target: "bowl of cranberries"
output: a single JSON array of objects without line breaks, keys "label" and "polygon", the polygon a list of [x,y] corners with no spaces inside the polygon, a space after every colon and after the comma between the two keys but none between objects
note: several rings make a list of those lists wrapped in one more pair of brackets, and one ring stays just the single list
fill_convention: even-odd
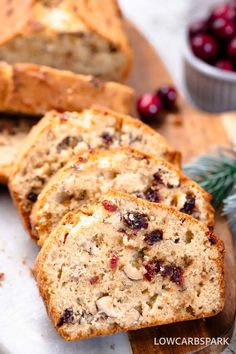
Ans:
[{"label": "bowl of cranberries", "polygon": [[206,12],[205,16],[197,16],[190,20],[187,30],[185,54],[184,56],[185,78],[188,91],[193,100],[201,109],[212,112],[222,112],[232,110],[236,110],[236,0],[228,0],[228,1],[217,3]]}]

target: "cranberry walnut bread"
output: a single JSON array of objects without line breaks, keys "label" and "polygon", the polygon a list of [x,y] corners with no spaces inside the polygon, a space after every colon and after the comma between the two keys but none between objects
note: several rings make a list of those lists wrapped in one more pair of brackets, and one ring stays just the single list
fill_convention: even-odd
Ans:
[{"label": "cranberry walnut bread", "polygon": [[11,63],[22,62],[33,63],[55,67],[59,69],[68,69],[77,73],[90,74],[109,80],[121,81],[126,78],[130,70],[132,59],[132,52],[125,33],[123,20],[116,0],[54,0],[50,1],[40,0],[1,0],[0,9],[1,28],[0,41],[0,59]]},{"label": "cranberry walnut bread", "polygon": [[15,116],[3,114],[0,117],[0,183],[7,183],[10,174],[13,166],[25,139],[32,126],[38,121],[34,118],[25,117],[19,116]]},{"label": "cranberry walnut bread", "polygon": [[25,114],[40,115],[51,109],[56,109],[61,112],[66,111],[80,111],[90,107],[95,101],[97,105],[104,106],[122,113],[128,114],[131,112],[134,95],[133,89],[124,85],[112,82],[104,83],[94,77],[75,74],[69,71],[62,71],[48,67],[31,64],[20,64],[10,65],[4,62],[0,62],[0,111],[12,112]]},{"label": "cranberry walnut bread", "polygon": [[87,152],[75,157],[51,179],[40,194],[32,210],[31,217],[32,232],[35,238],[39,240],[41,246],[53,229],[67,212],[74,212],[83,211],[87,209],[93,204],[106,192],[112,189],[132,194],[144,199],[154,202],[158,202],[177,209],[192,216],[211,227],[213,227],[214,219],[214,214],[213,209],[210,203],[210,195],[195,183],[183,175],[180,170],[164,160],[129,148],[116,148],[108,150],[95,150]]},{"label": "cranberry walnut bread", "polygon": [[29,218],[32,207],[43,187],[56,172],[69,161],[72,156],[77,154],[86,149],[102,148],[106,149],[118,146],[129,146],[148,153],[152,153],[165,158],[170,161],[178,163],[180,157],[179,153],[170,148],[165,139],[152,129],[140,121],[136,119],[108,110],[100,108],[95,108],[78,113],[60,113],[53,111],[46,114],[38,124],[34,126],[25,142],[24,150],[15,165],[9,184],[10,191],[13,198],[27,229],[30,230]]},{"label": "cranberry walnut bread", "polygon": [[95,207],[92,215],[68,213],[46,241],[38,255],[34,269],[40,292],[45,302],[48,312],[57,331],[67,340],[76,340],[101,335],[107,335],[117,332],[211,316],[222,310],[224,302],[224,287],[223,264],[224,248],[222,242],[201,223],[189,216],[159,204],[151,203],[123,193],[113,192],[104,196],[100,204]]}]

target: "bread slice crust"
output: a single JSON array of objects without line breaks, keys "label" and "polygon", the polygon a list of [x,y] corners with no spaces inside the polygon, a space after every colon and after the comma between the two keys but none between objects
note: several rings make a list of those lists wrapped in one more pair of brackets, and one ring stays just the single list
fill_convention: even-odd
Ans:
[{"label": "bread slice crust", "polygon": [[0,62],[0,111],[10,112],[33,115],[42,115],[51,109],[55,109],[61,112],[66,111],[81,111],[92,106],[96,102],[97,105],[103,106],[125,114],[130,114],[132,108],[134,97],[134,92],[132,88],[115,82],[103,82],[89,74],[88,76],[76,74],[70,71],[64,71],[45,66],[25,63],[10,65],[5,62]]}]

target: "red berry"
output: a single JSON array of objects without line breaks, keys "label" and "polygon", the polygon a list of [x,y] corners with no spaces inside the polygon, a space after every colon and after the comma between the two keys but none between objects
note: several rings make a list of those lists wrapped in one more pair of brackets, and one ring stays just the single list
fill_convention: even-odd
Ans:
[{"label": "red berry", "polygon": [[218,46],[216,41],[212,36],[204,34],[199,34],[191,39],[191,46],[192,50],[195,55],[196,56],[206,62],[211,62],[215,60],[217,56],[218,52]]},{"label": "red berry", "polygon": [[228,49],[228,54],[229,58],[235,61],[236,59],[236,37],[234,37],[229,44]]},{"label": "red berry", "polygon": [[211,30],[217,38],[222,40],[226,40],[231,38],[235,32],[235,26],[234,21],[230,20],[230,21],[223,18],[219,18],[212,22],[211,26]]},{"label": "red berry", "polygon": [[113,254],[110,260],[110,266],[113,270],[114,269],[117,267],[119,258],[116,254]]},{"label": "red berry", "polygon": [[159,116],[158,115],[162,109],[162,104],[160,98],[155,95],[154,95],[147,93],[140,97],[137,102],[137,109],[139,114],[142,119],[149,119],[156,118]]},{"label": "red berry", "polygon": [[176,89],[168,85],[162,85],[157,92],[158,97],[160,98],[164,108],[168,109],[172,109],[175,107],[177,96],[177,94]]},{"label": "red berry", "polygon": [[233,65],[232,64],[229,60],[225,59],[226,60],[220,60],[216,62],[215,66],[220,69],[227,71],[234,71]]},{"label": "red berry", "polygon": [[207,22],[203,20],[197,20],[199,21],[195,21],[190,24],[189,29],[188,28],[190,38],[199,34],[204,33],[207,31]]},{"label": "red berry", "polygon": [[233,20],[234,18],[234,12],[230,4],[220,4],[216,6],[212,9],[212,10],[209,17],[209,23],[213,22],[214,21],[219,18],[223,18],[227,20]]},{"label": "red berry", "polygon": [[102,204],[105,210],[112,212],[115,212],[116,211],[118,207],[114,204],[109,201],[105,200],[102,202]]}]

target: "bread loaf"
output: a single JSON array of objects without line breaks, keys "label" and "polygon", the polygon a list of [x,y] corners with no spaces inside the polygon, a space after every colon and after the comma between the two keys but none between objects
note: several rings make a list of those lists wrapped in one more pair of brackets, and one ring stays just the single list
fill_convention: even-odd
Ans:
[{"label": "bread loaf", "polygon": [[25,63],[32,63],[54,67],[60,69],[70,70],[77,73],[93,75],[108,80],[122,81],[126,78],[130,70],[132,59],[132,52],[125,33],[123,20],[116,0],[53,0],[49,1],[41,0],[1,0],[0,9],[1,32],[0,37],[0,59],[13,64],[18,62]]}]

